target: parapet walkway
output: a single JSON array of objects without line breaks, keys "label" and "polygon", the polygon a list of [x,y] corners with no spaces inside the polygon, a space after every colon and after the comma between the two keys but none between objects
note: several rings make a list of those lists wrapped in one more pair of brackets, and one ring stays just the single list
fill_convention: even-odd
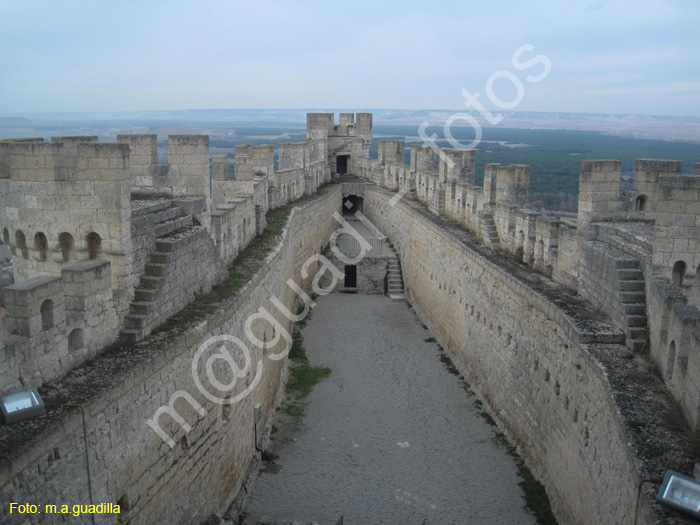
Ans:
[{"label": "parapet walkway", "polygon": [[473,396],[463,390],[463,382],[448,372],[440,360],[438,347],[407,304],[376,295],[332,294],[320,298],[302,335],[311,365],[330,367],[331,376],[317,384],[308,399],[303,429],[294,440],[271,451],[280,456],[275,462],[283,467],[278,473],[260,474],[247,503],[248,523],[298,520],[333,525],[342,514],[345,524],[418,524],[425,523],[534,524],[536,520],[526,511],[514,460],[494,440],[494,431],[480,415]]}]

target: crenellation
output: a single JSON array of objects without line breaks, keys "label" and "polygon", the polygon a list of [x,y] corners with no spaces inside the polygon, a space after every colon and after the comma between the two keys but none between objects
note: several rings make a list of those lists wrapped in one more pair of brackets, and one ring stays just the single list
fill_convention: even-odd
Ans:
[{"label": "crenellation", "polygon": [[616,216],[615,212],[619,211],[621,207],[620,196],[620,182],[622,162],[614,160],[582,160],[579,180],[579,197],[578,216],[579,228],[586,229],[590,223],[612,219]]},{"label": "crenellation", "polygon": [[302,142],[300,143],[279,143],[279,171],[282,171],[290,169],[304,169],[308,164],[309,150],[310,142]]},{"label": "crenellation", "polygon": [[[227,412],[213,405],[205,418],[188,406],[181,413],[195,425],[189,434],[172,419],[162,425],[181,445],[172,450],[142,424],[177,391],[191,384],[191,361],[197,346],[211,335],[244,333],[244,319],[274,295],[291,309],[297,296],[283,285],[298,276],[301,263],[321,250],[337,225],[333,217],[346,197],[388,236],[396,250],[408,297],[508,436],[512,438],[548,489],[558,516],[573,522],[581,516],[611,517],[614,522],[630,521],[642,472],[656,474],[660,465],[639,453],[641,439],[660,440],[659,433],[640,434],[633,416],[668,411],[669,399],[679,404],[690,429],[700,429],[700,177],[683,175],[678,160],[637,159],[633,191],[620,193],[621,161],[584,159],[581,164],[578,216],[537,212],[529,208],[530,167],[487,163],[482,186],[475,186],[475,151],[411,145],[410,164],[406,166],[404,141],[380,141],[378,159],[369,158],[373,115],[344,113],[307,114],[307,139],[279,145],[279,170],[274,169],[274,146],[235,146],[235,178],[229,176],[229,156],[210,154],[206,135],[169,135],[167,164],[157,163],[157,135],[118,135],[115,144],[85,137],[0,141],[0,223],[3,241],[11,247],[17,284],[5,289],[9,335],[0,347],[0,394],[53,382],[47,396],[75,395],[80,383],[96,465],[93,479],[99,499],[130,502],[124,520],[177,521],[184,508],[197,508],[197,522],[227,506],[241,487],[254,449],[250,420],[254,403],[262,403],[266,425],[280,395],[285,360],[266,366],[258,390]],[[11,458],[13,472],[0,469],[0,490],[8,499],[49,494],[58,498],[85,498],[77,473],[83,456],[71,453],[78,420],[50,408],[54,417],[37,423],[45,433],[27,438],[3,427],[4,439],[26,440],[31,453]],[[265,229],[268,210],[320,193],[293,209],[280,242],[239,295],[221,301],[220,308],[183,332],[148,334],[225,279],[227,266]],[[379,256],[360,265],[359,289],[381,293],[389,260]],[[641,522],[652,523],[668,516],[646,493],[639,503]],[[134,351],[127,371],[119,365],[120,350],[102,351],[117,341]],[[33,458],[46,456],[57,447],[64,456],[52,470]],[[659,368],[664,380],[648,392],[653,365]],[[341,175],[358,176],[354,181],[320,188]],[[676,430],[663,433],[665,439],[680,440]],[[19,487],[18,475],[33,481]],[[256,337],[270,336],[256,325]],[[170,499],[147,496],[168,492]],[[313,274],[301,284],[308,291]],[[255,348],[253,361],[264,354]]]},{"label": "crenellation", "polygon": [[439,169],[439,176],[440,182],[460,182],[458,183],[473,185],[475,177],[475,150],[449,149],[442,149],[444,156],[440,158]]},{"label": "crenellation", "polygon": [[334,113],[307,113],[307,136],[313,139],[325,138],[333,133],[334,123]]},{"label": "crenellation", "polygon": [[229,173],[229,161],[227,155],[212,155],[212,180],[220,182],[224,181],[228,182],[230,178]]},{"label": "crenellation", "polygon": [[678,175],[682,174],[682,165],[681,161],[649,159],[636,159],[633,180],[633,192],[632,197],[634,200],[633,206],[635,211],[650,213],[656,212],[657,196],[660,177]]}]

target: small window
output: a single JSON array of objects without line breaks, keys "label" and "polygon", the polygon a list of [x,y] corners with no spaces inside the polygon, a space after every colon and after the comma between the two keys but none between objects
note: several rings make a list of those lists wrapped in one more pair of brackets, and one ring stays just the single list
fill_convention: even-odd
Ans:
[{"label": "small window", "polygon": [[26,239],[25,235],[21,230],[17,230],[15,234],[15,243],[17,254],[21,254],[24,259],[28,259],[28,249],[26,243]]},{"label": "small window", "polygon": [[35,233],[34,242],[34,246],[38,253],[38,261],[46,261],[48,254],[48,241],[45,234],[41,232]]},{"label": "small window", "polygon": [[48,330],[54,326],[54,305],[53,301],[49,299],[44,301],[41,306],[40,310],[42,322],[42,330]]},{"label": "small window", "polygon": [[65,262],[69,262],[71,258],[71,253],[74,247],[74,241],[73,237],[70,233],[64,232],[59,235],[59,247],[61,251],[62,255],[62,260]]},{"label": "small window", "polygon": [[82,329],[75,329],[70,332],[68,340],[69,350],[74,351],[84,347],[84,338]]},{"label": "small window", "polygon": [[684,261],[678,261],[673,265],[672,276],[672,282],[679,286],[683,286],[683,282],[685,275],[687,266]]},{"label": "small window", "polygon": [[88,251],[89,259],[92,260],[97,259],[102,249],[102,241],[100,235],[94,232],[92,232],[87,235],[86,240]]},{"label": "small window", "polygon": [[646,211],[647,198],[645,195],[641,195],[636,198],[635,205],[635,210],[638,211]]}]

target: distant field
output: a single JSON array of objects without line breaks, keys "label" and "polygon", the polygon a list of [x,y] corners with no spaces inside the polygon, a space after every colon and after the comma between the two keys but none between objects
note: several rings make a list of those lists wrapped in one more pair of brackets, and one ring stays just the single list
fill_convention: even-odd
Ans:
[{"label": "distant field", "polygon": [[[673,130],[677,128],[690,137],[698,126],[696,120],[671,117],[646,117],[527,113],[512,113],[508,118],[537,128],[482,128],[483,136],[476,157],[476,183],[482,185],[485,163],[526,164],[531,167],[531,195],[533,199],[571,210],[573,204],[551,203],[539,194],[564,194],[574,197],[578,192],[578,178],[581,159],[617,159],[623,162],[623,176],[628,184],[633,171],[635,158],[653,158],[682,160],[685,174],[693,172],[693,164],[700,161],[700,143],[638,138],[623,135],[632,132],[660,136],[674,136]],[[158,159],[164,163],[167,159],[167,135],[174,133],[202,133],[210,135],[211,155],[226,154],[232,158],[236,144],[261,145],[300,141],[306,137],[305,110],[222,110],[200,111],[189,110],[178,112],[147,112],[143,114],[87,115],[60,115],[52,120],[6,119],[0,129],[0,138],[21,137],[48,137],[60,135],[98,135],[101,141],[114,141],[118,133],[157,133],[159,137]],[[377,123],[374,127],[375,136],[370,155],[376,158],[378,141],[384,139],[406,140],[406,164],[410,159],[410,145],[423,142],[418,135],[418,125],[408,123],[385,125]],[[416,122],[429,117],[435,122],[449,113],[374,110],[376,122],[387,122],[388,117],[412,118]],[[454,126],[451,134],[465,146],[475,137],[473,128]],[[452,147],[444,139],[442,125],[427,128],[428,137],[435,132],[439,146]],[[556,126],[597,126],[612,133],[588,130],[540,129]]]},{"label": "distant field", "polygon": [[[517,164],[528,164],[531,169],[531,191],[546,193],[562,192],[573,195],[578,194],[578,180],[581,159],[614,159],[622,161],[623,176],[632,176],[635,158],[650,158],[682,160],[684,173],[693,173],[693,164],[700,161],[700,144],[683,142],[628,138],[590,131],[531,129],[483,128],[482,142],[477,146],[476,163],[476,180],[479,185],[483,182],[484,168],[486,163]],[[407,140],[406,163],[410,162],[410,144],[423,142],[418,136],[418,128],[414,126],[374,126],[375,138],[369,155],[377,157],[378,141],[388,139]],[[474,139],[474,130],[470,127],[453,127],[451,131],[454,138],[466,146]],[[451,147],[444,138],[443,127],[429,127],[426,132],[428,136],[437,135],[436,143],[441,146]]]}]

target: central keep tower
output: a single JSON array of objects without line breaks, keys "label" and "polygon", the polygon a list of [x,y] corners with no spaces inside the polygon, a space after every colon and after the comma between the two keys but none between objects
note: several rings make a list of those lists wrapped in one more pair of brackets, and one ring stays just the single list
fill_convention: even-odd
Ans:
[{"label": "central keep tower", "polygon": [[333,113],[307,113],[307,136],[318,150],[315,154],[326,157],[332,176],[347,174],[359,174],[358,159],[369,156],[369,152],[372,142],[372,130],[373,126],[371,113],[339,113],[339,123],[335,125]]}]

